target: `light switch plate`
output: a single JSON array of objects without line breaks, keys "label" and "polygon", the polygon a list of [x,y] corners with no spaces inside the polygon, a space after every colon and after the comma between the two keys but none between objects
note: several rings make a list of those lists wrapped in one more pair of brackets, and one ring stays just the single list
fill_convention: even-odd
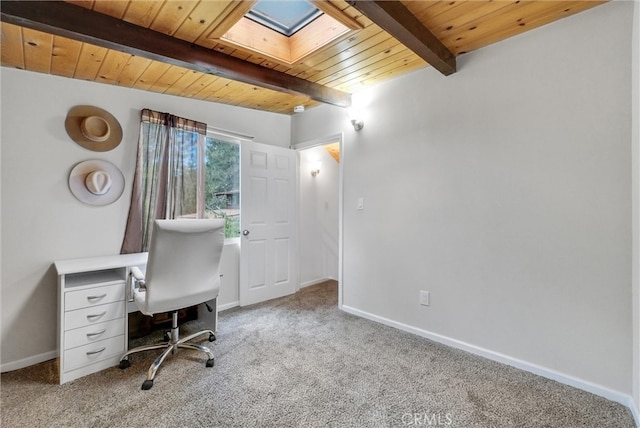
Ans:
[{"label": "light switch plate", "polygon": [[420,294],[419,301],[421,305],[428,306],[430,305],[430,293],[427,291],[420,291]]}]

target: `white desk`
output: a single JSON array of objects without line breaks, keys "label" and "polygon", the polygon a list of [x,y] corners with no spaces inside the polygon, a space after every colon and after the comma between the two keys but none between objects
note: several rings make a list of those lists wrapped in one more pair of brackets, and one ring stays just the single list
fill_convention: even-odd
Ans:
[{"label": "white desk", "polygon": [[[147,261],[148,253],[132,254],[85,258],[56,261],[55,265],[58,275],[58,343],[60,384],[117,365],[122,355],[128,349],[128,330],[127,313],[139,310],[131,300],[130,271],[132,267],[137,266],[144,270]],[[207,318],[212,330],[216,331],[217,321],[217,302],[213,300],[214,315]]]}]

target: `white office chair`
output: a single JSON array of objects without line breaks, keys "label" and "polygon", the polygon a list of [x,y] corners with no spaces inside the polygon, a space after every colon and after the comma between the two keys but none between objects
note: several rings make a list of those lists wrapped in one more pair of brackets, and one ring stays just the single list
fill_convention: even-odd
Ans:
[{"label": "white office chair", "polygon": [[178,310],[203,303],[218,297],[220,286],[219,266],[224,242],[224,219],[198,220],[183,219],[185,220],[156,220],[153,227],[145,276],[137,267],[132,269],[134,287],[133,292],[134,301],[143,314],[151,316],[159,313],[172,312],[172,327],[166,343],[138,347],[125,353],[120,360],[120,368],[124,369],[130,366],[129,355],[142,351],[166,348],[162,354],[153,362],[148,371],[147,378],[142,385],[143,391],[152,388],[155,375],[161,364],[170,353],[175,353],[178,347],[204,351],[207,355],[206,367],[213,367],[214,357],[211,351],[205,346],[185,342],[205,334],[209,334],[209,341],[216,340],[213,330],[204,330],[180,339],[178,325]]}]

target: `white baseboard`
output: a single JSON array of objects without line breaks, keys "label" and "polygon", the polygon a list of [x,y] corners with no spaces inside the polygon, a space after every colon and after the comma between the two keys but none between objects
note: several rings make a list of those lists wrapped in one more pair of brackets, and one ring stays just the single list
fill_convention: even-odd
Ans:
[{"label": "white baseboard", "polygon": [[355,308],[343,305],[341,309],[345,312],[408,332],[451,347],[463,350],[476,355],[521,369],[552,380],[595,394],[628,407],[634,415],[636,422],[639,426],[638,413],[631,396],[585,380],[568,375],[531,363],[461,341],[414,327],[365,312]]},{"label": "white baseboard", "polygon": [[330,280],[334,280],[335,279],[329,277],[327,278],[323,278],[305,282],[300,284],[299,287],[299,289],[305,288],[311,286],[325,282]]},{"label": "white baseboard", "polygon": [[232,302],[221,305],[218,305],[217,309],[218,311],[219,312],[236,307],[240,306],[240,302],[238,301],[234,301],[236,302]]},{"label": "white baseboard", "polygon": [[56,351],[51,351],[37,355],[32,356],[19,360],[6,363],[0,365],[0,371],[2,373],[20,369],[43,362],[53,359],[58,357],[58,353],[56,349]]}]

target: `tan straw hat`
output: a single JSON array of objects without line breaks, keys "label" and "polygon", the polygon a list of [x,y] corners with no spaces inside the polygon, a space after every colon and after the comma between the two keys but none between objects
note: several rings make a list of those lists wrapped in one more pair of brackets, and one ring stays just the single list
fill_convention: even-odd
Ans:
[{"label": "tan straw hat", "polygon": [[65,122],[65,128],[70,137],[79,145],[90,150],[101,152],[108,151],[118,146],[122,139],[122,129],[116,118],[108,112],[100,108],[92,106],[81,105],[73,107],[68,113]]},{"label": "tan straw hat", "polygon": [[69,187],[74,196],[79,200],[87,204],[94,205],[107,205],[113,203],[122,195],[124,188],[124,177],[121,171],[113,164],[109,162],[100,160],[87,160],[76,165],[71,171],[69,177]]}]

